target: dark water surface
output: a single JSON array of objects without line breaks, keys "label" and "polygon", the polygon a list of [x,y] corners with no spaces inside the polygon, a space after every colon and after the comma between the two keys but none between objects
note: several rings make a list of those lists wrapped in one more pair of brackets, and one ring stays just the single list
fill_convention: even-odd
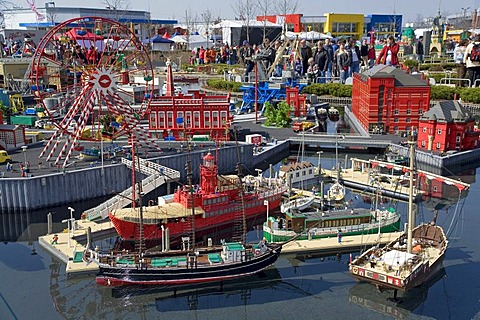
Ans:
[{"label": "dark water surface", "polygon": [[[358,284],[348,274],[349,256],[329,257],[282,256],[273,267],[258,275],[222,285],[203,286],[187,290],[181,288],[175,293],[164,288],[142,288],[138,287],[108,288],[97,286],[93,277],[75,277],[67,278],[63,264],[39,247],[35,239],[46,232],[45,212],[25,214],[0,215],[0,235],[5,242],[0,244],[0,319],[232,319],[456,319],[480,319],[480,244],[478,235],[480,228],[480,183],[473,176],[463,178],[473,182],[467,196],[457,203],[458,194],[447,193],[445,199],[432,199],[422,204],[418,214],[418,221],[428,221],[432,219],[431,207],[440,208],[438,221],[449,233],[450,244],[446,255],[443,271],[426,286],[416,289],[397,303],[390,301],[391,292],[377,292],[374,286],[367,284]],[[360,195],[349,194],[354,205],[367,206]],[[58,208],[54,220],[59,221],[68,215],[68,210]],[[258,230],[252,230],[247,237],[254,242],[262,237]],[[406,205],[401,202],[396,209],[406,212]],[[329,166],[329,160],[326,154],[321,165]],[[55,230],[63,230],[64,225],[56,222]],[[479,169],[470,173],[479,176]],[[31,255],[33,248],[39,254]]]}]

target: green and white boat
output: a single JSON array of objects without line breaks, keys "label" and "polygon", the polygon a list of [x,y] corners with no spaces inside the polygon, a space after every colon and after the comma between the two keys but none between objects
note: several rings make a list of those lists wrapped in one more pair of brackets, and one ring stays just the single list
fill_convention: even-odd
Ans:
[{"label": "green and white boat", "polygon": [[393,208],[392,207],[382,210],[373,210],[362,208],[324,211],[316,210],[299,212],[301,211],[292,210],[285,213],[285,218],[281,218],[269,217],[263,226],[263,236],[270,242],[284,242],[296,237],[297,240],[302,240],[332,237],[336,237],[340,230],[343,236],[369,234],[395,232],[400,231],[400,214]]}]

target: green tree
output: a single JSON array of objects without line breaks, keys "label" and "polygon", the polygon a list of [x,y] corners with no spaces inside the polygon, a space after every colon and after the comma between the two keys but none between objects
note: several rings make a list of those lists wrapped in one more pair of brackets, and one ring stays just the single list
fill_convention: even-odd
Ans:
[{"label": "green tree", "polygon": [[284,101],[283,101],[278,104],[275,117],[275,123],[277,127],[281,127],[282,128],[286,127],[290,124],[291,120],[290,113],[291,115],[291,110],[289,105]]},{"label": "green tree", "polygon": [[273,105],[269,102],[265,102],[264,106],[265,108],[264,116],[266,117],[265,125],[269,126],[274,124],[276,120],[276,111]]}]

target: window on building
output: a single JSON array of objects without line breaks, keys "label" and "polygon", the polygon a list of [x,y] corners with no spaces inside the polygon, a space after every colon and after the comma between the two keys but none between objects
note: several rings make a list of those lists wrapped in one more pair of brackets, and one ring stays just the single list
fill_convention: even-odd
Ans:
[{"label": "window on building", "polygon": [[186,121],[186,126],[189,128],[191,128],[192,122],[192,115],[191,111],[187,111],[186,114],[186,118],[185,123]]},{"label": "window on building", "polygon": [[227,121],[227,111],[221,111],[220,113],[221,119],[221,123],[222,125],[226,125]]},{"label": "window on building", "polygon": [[442,129],[438,129],[437,132],[438,135],[441,135],[442,133]]},{"label": "window on building", "polygon": [[399,115],[399,109],[395,109],[394,111],[394,115]]},{"label": "window on building", "polygon": [[394,118],[394,123],[398,123],[399,122],[399,118]]},{"label": "window on building", "polygon": [[448,134],[452,133],[451,132],[451,128],[448,128]]},{"label": "window on building", "polygon": [[425,133],[427,132],[427,128],[425,127],[423,127],[422,132]]},{"label": "window on building", "polygon": [[157,127],[157,123],[156,118],[157,114],[156,112],[152,112],[151,114],[150,112],[150,126],[151,128],[155,128]]},{"label": "window on building", "polygon": [[411,118],[406,118],[406,123],[410,123],[411,122]]},{"label": "window on building", "polygon": [[425,147],[426,143],[425,140],[422,140],[421,142],[421,146],[424,147]]},{"label": "window on building", "polygon": [[167,114],[167,127],[169,128],[173,128],[174,124],[172,123],[174,123],[173,116],[173,111],[168,111]]},{"label": "window on building", "polygon": [[160,111],[159,114],[159,123],[158,127],[160,128],[164,128],[165,126],[165,113],[164,111]]},{"label": "window on building", "polygon": [[200,126],[200,112],[198,111],[194,111],[194,127],[199,128]]},{"label": "window on building", "polygon": [[406,112],[407,115],[410,115],[411,113],[411,109],[407,109]]},{"label": "window on building", "polygon": [[459,134],[457,134],[456,139],[456,143],[460,143],[461,141],[461,135]]},{"label": "window on building", "polygon": [[419,109],[418,112],[419,115],[422,115],[423,114],[423,110],[421,109]]},{"label": "window on building", "polygon": [[219,127],[219,112],[217,111],[213,111],[212,114],[212,121],[213,127]]},{"label": "window on building", "polygon": [[436,149],[440,149],[441,145],[440,142],[437,142],[436,147]]},{"label": "window on building", "polygon": [[398,126],[394,126],[394,131],[398,131],[399,129],[399,127]]},{"label": "window on building", "polygon": [[297,178],[301,175],[300,174],[299,172],[296,172],[296,176]]},{"label": "window on building", "polygon": [[433,186],[433,191],[436,192],[437,192],[438,188],[437,190],[437,186]]},{"label": "window on building", "polygon": [[204,111],[204,126],[207,128],[211,127],[210,118],[210,112],[208,111]]}]

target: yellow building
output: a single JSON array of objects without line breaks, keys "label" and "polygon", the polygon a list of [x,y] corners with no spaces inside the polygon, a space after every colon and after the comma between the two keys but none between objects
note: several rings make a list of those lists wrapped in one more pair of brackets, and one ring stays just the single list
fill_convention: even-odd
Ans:
[{"label": "yellow building", "polygon": [[324,25],[324,32],[326,33],[330,32],[333,37],[352,37],[357,40],[361,39],[364,33],[364,19],[365,19],[363,14],[346,14],[326,13],[326,21]]}]

